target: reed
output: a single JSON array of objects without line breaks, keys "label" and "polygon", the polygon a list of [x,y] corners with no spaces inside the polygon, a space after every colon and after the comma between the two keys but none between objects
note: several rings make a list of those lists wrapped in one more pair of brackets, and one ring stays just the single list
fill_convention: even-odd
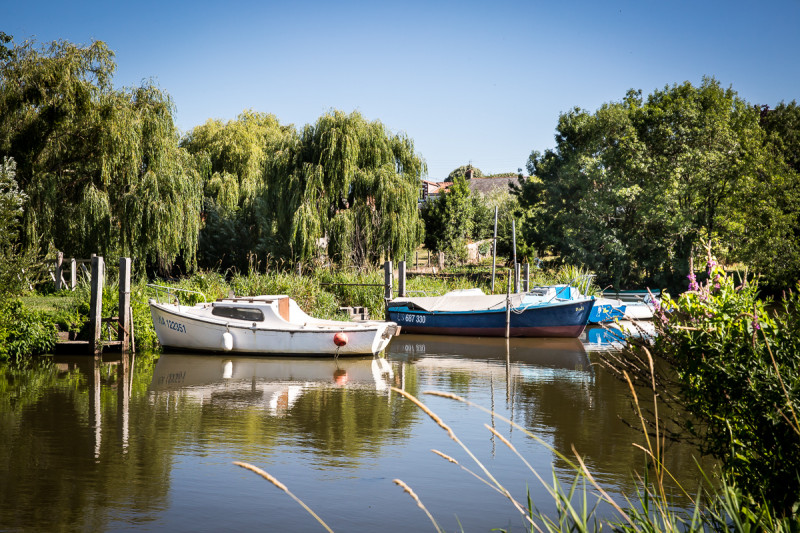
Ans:
[{"label": "reed", "polygon": [[333,531],[313,510],[294,494],[282,483],[273,476],[261,469],[251,464],[234,460],[233,464],[255,473],[271,483],[288,495],[306,510],[310,515],[316,519],[318,523],[324,527],[326,531],[333,533]]}]

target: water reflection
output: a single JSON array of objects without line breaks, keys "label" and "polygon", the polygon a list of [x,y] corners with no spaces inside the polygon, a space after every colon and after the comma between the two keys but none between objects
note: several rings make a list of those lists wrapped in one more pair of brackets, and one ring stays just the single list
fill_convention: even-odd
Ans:
[{"label": "water reflection", "polygon": [[174,391],[180,391],[182,396],[193,399],[201,404],[213,404],[232,408],[246,406],[260,407],[276,415],[285,415],[304,391],[317,390],[327,387],[361,388],[377,391],[386,391],[393,376],[392,367],[381,357],[335,360],[324,358],[268,358],[173,354],[168,352],[160,357],[154,370],[150,390],[155,393]]},{"label": "water reflection", "polygon": [[[430,524],[390,481],[398,476],[415,488],[446,530],[459,529],[459,521],[471,530],[518,529],[515,514],[505,500],[429,451],[434,447],[467,462],[447,434],[414,405],[392,393],[389,386],[399,387],[421,398],[452,427],[474,453],[523,501],[529,485],[537,506],[547,512],[549,499],[517,460],[482,424],[489,423],[520,450],[546,478],[554,468],[567,483],[572,480],[564,464],[525,434],[458,402],[422,395],[427,389],[458,394],[510,418],[569,456],[574,445],[607,490],[630,494],[633,467],[642,464],[642,453],[630,444],[641,438],[618,419],[631,413],[626,387],[594,364],[593,345],[588,339],[511,339],[402,335],[393,340],[383,358],[267,358],[165,353],[156,358],[141,357],[136,361],[92,357],[57,358],[39,371],[0,377],[0,467],[6,472],[0,484],[0,528],[42,530],[62,529],[121,530],[148,529],[214,531],[225,529],[307,530],[316,526],[271,486],[230,465],[232,460],[244,460],[265,468],[286,484],[338,531],[429,531]],[[689,452],[669,455],[671,471],[679,477],[695,467]]]}]

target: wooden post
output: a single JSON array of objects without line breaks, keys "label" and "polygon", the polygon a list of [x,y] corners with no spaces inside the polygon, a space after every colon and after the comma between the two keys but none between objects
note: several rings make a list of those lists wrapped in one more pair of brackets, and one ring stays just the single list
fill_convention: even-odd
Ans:
[{"label": "wooden post", "polygon": [[130,296],[131,274],[131,259],[125,257],[120,258],[119,269],[119,327],[118,340],[122,343],[121,348],[123,355],[129,351],[130,343],[130,325],[132,321],[131,312],[131,300]]},{"label": "wooden post", "polygon": [[419,259],[418,256],[419,255],[418,252],[415,252],[415,259],[414,270],[416,271],[418,267],[419,262],[418,259]]},{"label": "wooden post", "polygon": [[91,271],[92,275],[91,280],[90,319],[90,330],[91,334],[90,345],[93,354],[98,355],[102,352],[102,346],[100,342],[102,318],[102,301],[105,269],[104,266],[104,261],[102,256],[96,256],[93,254],[91,265]]},{"label": "wooden post", "polygon": [[385,289],[384,298],[386,311],[385,314],[386,321],[389,319],[388,310],[388,302],[392,300],[393,296],[393,272],[392,261],[386,261],[384,265],[385,281],[384,287]]},{"label": "wooden post", "polygon": [[497,231],[498,211],[498,207],[495,207],[494,228],[493,245],[492,252],[493,256],[492,269],[491,292],[494,293],[495,285],[495,270],[496,264],[497,242]]},{"label": "wooden post", "polygon": [[74,291],[77,286],[77,263],[75,258],[70,258],[70,290]]},{"label": "wooden post", "polygon": [[398,265],[398,271],[399,269],[398,278],[398,287],[399,297],[406,297],[406,261],[401,261]]},{"label": "wooden post", "polygon": [[512,228],[513,250],[513,264],[517,264],[516,251],[516,235],[515,224],[515,220],[512,220]]},{"label": "wooden post", "polygon": [[59,251],[56,256],[55,271],[55,287],[56,291],[60,291],[62,288],[63,266],[63,259],[64,253]]},{"label": "wooden post", "polygon": [[530,263],[525,262],[524,267],[524,292],[529,292],[530,290]]},{"label": "wooden post", "polygon": [[506,307],[506,323],[505,338],[510,338],[510,327],[511,305],[510,297],[511,283],[511,271],[509,271],[509,275],[507,284]]},{"label": "wooden post", "polygon": [[445,256],[444,252],[439,252],[438,256],[438,260],[440,272],[444,270],[445,262]]}]

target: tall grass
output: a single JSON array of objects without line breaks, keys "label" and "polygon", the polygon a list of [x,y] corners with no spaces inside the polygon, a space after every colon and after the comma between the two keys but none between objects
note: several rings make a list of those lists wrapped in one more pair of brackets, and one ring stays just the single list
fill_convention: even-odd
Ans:
[{"label": "tall grass", "polygon": [[[631,497],[624,496],[622,501],[609,494],[594,476],[574,446],[571,455],[563,454],[527,428],[489,409],[455,394],[429,391],[423,394],[456,401],[477,409],[523,433],[563,461],[572,472],[571,482],[564,484],[553,472],[548,480],[535,469],[511,442],[492,426],[484,424],[485,428],[514,454],[555,503],[555,514],[546,514],[538,510],[529,489],[524,499],[516,498],[472,452],[445,421],[415,396],[397,388],[391,390],[416,406],[447,434],[449,438],[465,451],[474,466],[460,464],[456,459],[438,450],[430,451],[505,497],[514,511],[519,514],[529,531],[541,533],[582,532],[599,532],[605,529],[630,532],[727,531],[750,533],[755,531],[782,532],[796,532],[800,526],[797,516],[780,517],[767,503],[756,501],[725,481],[719,487],[706,476],[707,485],[692,496],[685,491],[664,465],[663,435],[657,423],[647,420],[647,411],[641,407],[640,393],[628,377],[627,381],[643,431],[644,443],[633,445],[641,449],[646,460],[643,472],[637,476],[636,491]],[[435,517],[409,484],[398,478],[394,481],[428,517],[435,531],[443,531]],[[681,510],[672,501],[665,482],[669,477],[692,503],[691,509]],[[654,378],[650,389],[657,414],[658,395]],[[610,516],[600,513],[602,503],[614,511]],[[316,516],[304,503],[307,511]],[[648,354],[650,365],[655,366]],[[655,426],[653,433],[647,431]]]}]

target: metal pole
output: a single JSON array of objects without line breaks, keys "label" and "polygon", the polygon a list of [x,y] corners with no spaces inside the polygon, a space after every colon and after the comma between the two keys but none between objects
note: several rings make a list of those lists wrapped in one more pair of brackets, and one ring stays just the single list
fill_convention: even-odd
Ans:
[{"label": "metal pole", "polygon": [[497,231],[498,211],[498,207],[495,207],[494,225],[493,248],[492,278],[491,283],[491,290],[494,294],[495,284],[495,274],[496,260],[497,238]]},{"label": "metal pole", "polygon": [[515,262],[514,267],[514,292],[515,294],[520,292],[520,264]]}]

